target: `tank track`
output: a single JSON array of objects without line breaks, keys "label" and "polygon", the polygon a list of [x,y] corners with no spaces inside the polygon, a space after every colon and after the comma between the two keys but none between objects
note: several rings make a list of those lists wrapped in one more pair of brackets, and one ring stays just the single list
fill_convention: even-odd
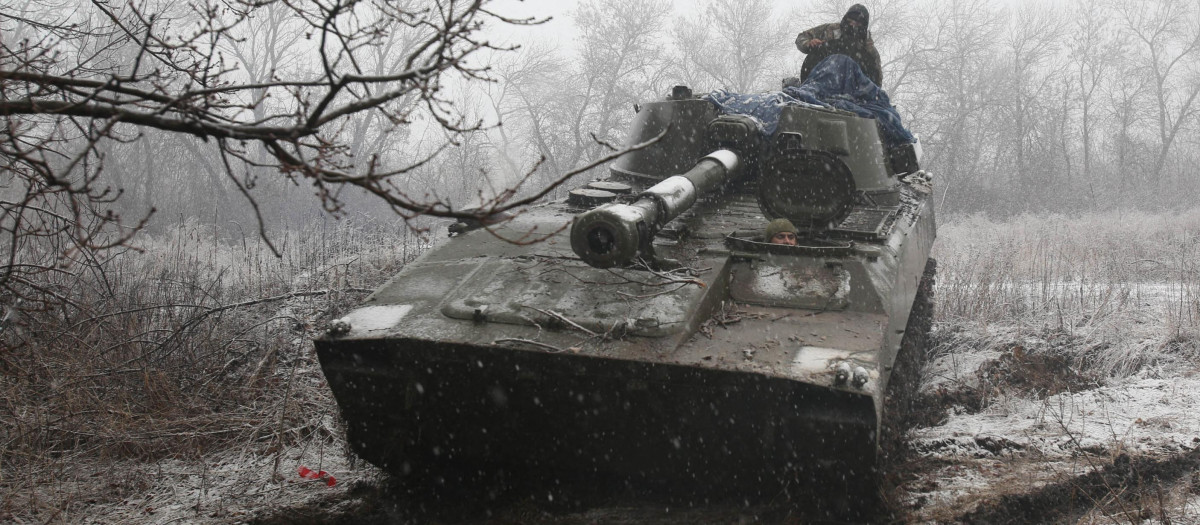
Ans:
[{"label": "tank track", "polygon": [[884,417],[881,427],[880,446],[878,466],[880,471],[877,478],[882,510],[895,509],[894,489],[899,485],[900,474],[898,467],[907,460],[906,432],[914,426],[913,405],[918,397],[923,368],[930,353],[929,343],[935,305],[934,288],[936,283],[937,261],[931,257],[927,262],[916,295],[885,398]]},{"label": "tank track", "polygon": [[907,417],[912,408],[920,384],[921,370],[927,358],[929,337],[932,326],[937,263],[932,258],[927,261],[914,301],[912,309],[886,394],[883,426],[885,437],[898,437],[901,442],[903,437],[898,435],[910,429],[911,418]]}]

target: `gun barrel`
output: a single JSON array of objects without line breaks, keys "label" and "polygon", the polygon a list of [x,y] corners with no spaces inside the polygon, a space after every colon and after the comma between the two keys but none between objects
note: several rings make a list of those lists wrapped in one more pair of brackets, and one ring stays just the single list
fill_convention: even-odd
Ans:
[{"label": "gun barrel", "polygon": [[576,215],[571,230],[571,241],[574,252],[592,267],[605,268],[627,264],[632,261],[645,250],[659,229],[695,204],[700,195],[713,191],[741,174],[741,164],[737,154],[728,150],[717,150],[701,159],[697,164],[685,173],[667,178],[643,192],[635,202],[628,204],[610,204]]}]

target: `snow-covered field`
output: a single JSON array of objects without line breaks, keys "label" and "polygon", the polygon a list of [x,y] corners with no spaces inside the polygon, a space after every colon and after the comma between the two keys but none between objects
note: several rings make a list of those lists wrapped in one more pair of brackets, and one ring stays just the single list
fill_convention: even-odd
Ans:
[{"label": "snow-covered field", "polygon": [[[909,521],[960,521],[967,512],[981,505],[1003,504],[1004,496],[1037,495],[1046,485],[1079,485],[1079,494],[1052,501],[1056,505],[1070,505],[1099,514],[1131,511],[1168,516],[1171,523],[1200,523],[1200,377],[1200,365],[1151,367],[1128,377],[1109,379],[1101,386],[1043,396],[996,391],[988,406],[975,410],[951,403],[939,423],[912,430],[909,442],[922,468],[903,486]],[[1117,505],[1123,493],[1144,489],[1126,484],[1099,488],[1100,498],[1087,494],[1079,476],[1120,463],[1131,457],[1154,460],[1143,467],[1147,484],[1156,476],[1153,497],[1163,499],[1143,504]],[[980,368],[961,373],[977,361],[947,355],[935,360],[930,369],[963,377]],[[926,390],[945,387],[935,379]],[[1179,462],[1182,472],[1172,472],[1171,462]],[[979,377],[972,377],[971,386],[979,387]]]},{"label": "snow-covered field", "polygon": [[1197,215],[1135,215],[1121,217],[1025,217],[1001,224],[970,217],[944,225],[936,252],[940,262],[937,340],[922,389],[930,410],[909,434],[912,473],[901,486],[905,522],[1043,522],[1200,523],[1200,347],[1197,343],[1198,280],[1195,273]]}]

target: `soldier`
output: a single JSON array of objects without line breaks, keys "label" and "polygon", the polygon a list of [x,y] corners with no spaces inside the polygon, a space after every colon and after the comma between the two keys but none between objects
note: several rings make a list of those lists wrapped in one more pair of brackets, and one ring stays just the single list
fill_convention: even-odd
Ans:
[{"label": "soldier", "polygon": [[767,241],[772,244],[781,244],[793,246],[797,246],[797,230],[791,222],[785,218],[779,218],[770,222],[766,227],[764,236]]},{"label": "soldier", "polygon": [[882,73],[880,56],[874,45],[868,30],[869,14],[866,8],[861,3],[851,6],[840,22],[820,25],[800,33],[795,41],[799,50],[807,55],[802,67],[800,80],[804,81],[815,66],[830,55],[838,54],[847,55],[855,61],[867,76],[878,86],[882,87]]}]

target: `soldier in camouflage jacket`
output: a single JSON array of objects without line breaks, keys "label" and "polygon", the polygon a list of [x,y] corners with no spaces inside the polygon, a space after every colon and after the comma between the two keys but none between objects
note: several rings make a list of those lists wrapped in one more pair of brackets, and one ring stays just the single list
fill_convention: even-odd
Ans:
[{"label": "soldier in camouflage jacket", "polygon": [[836,54],[842,54],[851,57],[862,69],[865,74],[878,86],[882,87],[882,73],[880,56],[874,45],[868,30],[869,14],[866,8],[860,4],[855,4],[849,9],[840,22],[820,25],[800,33],[795,41],[799,50],[807,55],[803,64],[800,76],[801,81],[806,80],[812,69],[826,57]]}]

